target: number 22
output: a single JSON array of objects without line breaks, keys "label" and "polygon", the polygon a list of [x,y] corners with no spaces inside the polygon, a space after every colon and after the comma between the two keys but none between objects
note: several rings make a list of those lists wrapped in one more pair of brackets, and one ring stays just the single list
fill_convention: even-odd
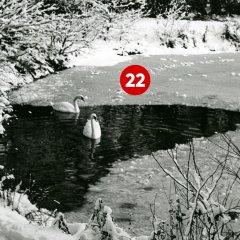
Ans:
[{"label": "number 22", "polygon": [[126,77],[131,79],[126,83],[126,87],[145,87],[145,84],[143,83],[145,79],[145,75],[141,73],[138,73],[136,76],[136,78],[140,78],[140,80],[135,84],[133,84],[133,82],[135,79],[135,75],[131,73],[126,74]]}]

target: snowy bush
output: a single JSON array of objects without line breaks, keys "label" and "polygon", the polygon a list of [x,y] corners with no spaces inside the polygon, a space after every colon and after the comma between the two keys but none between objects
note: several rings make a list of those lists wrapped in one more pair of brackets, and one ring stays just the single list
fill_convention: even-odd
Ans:
[{"label": "snowy bush", "polygon": [[27,196],[25,192],[21,192],[20,189],[22,182],[18,184],[16,184],[14,175],[5,170],[4,166],[0,165],[0,206],[7,207],[14,211],[16,211],[23,216],[27,214],[31,211],[36,209],[36,207],[30,203]]},{"label": "snowy bush", "polygon": [[235,46],[238,49],[240,49],[240,22],[236,20],[237,21],[229,21],[225,24],[225,28],[223,34],[222,33],[222,38],[227,40],[231,42],[231,44]]},{"label": "snowy bush", "polygon": [[[70,53],[77,53],[82,46],[86,46],[91,39],[88,34],[91,25],[88,22],[89,16],[85,10],[84,14],[75,16],[71,14],[54,14],[54,7],[43,7],[43,2],[41,1],[37,2],[33,0],[12,0],[8,1],[4,0],[0,0],[0,50],[0,61],[7,61],[13,63],[20,73],[30,73],[35,78],[46,75],[57,69],[60,69],[64,67]],[[78,47],[72,48],[76,41],[78,41]]]},{"label": "snowy bush", "polygon": [[232,191],[238,182],[240,166],[239,164],[240,156],[240,150],[227,135],[222,135],[222,144],[218,145],[220,152],[220,156],[210,154],[210,158],[215,162],[215,166],[210,173],[203,172],[199,166],[201,159],[196,159],[196,153],[194,149],[194,143],[190,142],[188,155],[185,163],[182,165],[179,160],[178,150],[181,151],[180,147],[176,146],[174,150],[167,151],[172,163],[177,171],[170,171],[152,154],[158,165],[163,171],[174,183],[174,195],[169,194],[168,200],[169,204],[169,219],[165,220],[159,220],[155,214],[155,206],[151,207],[153,216],[153,226],[158,226],[158,231],[156,235],[161,239],[175,239],[179,240],[194,239],[198,240],[203,239],[209,240],[226,239],[238,239],[239,233],[237,223],[240,213],[240,208],[239,201],[232,195]]},{"label": "snowy bush", "polygon": [[[93,9],[98,19],[98,24],[100,24],[100,30],[98,36],[101,39],[105,40],[110,40],[117,37],[119,41],[124,40],[124,35],[127,31],[129,27],[135,20],[141,18],[143,15],[143,11],[145,4],[145,0],[126,1],[120,0],[112,0],[105,3],[103,3],[100,1],[92,1]],[[137,8],[131,6],[138,4]]]},{"label": "snowy bush", "polygon": [[[70,13],[81,14],[83,11],[84,5],[86,1],[87,0],[67,0],[69,1],[63,0],[43,0],[44,4],[44,8],[46,6],[54,6],[55,8],[55,12],[58,14]],[[37,2],[40,0],[36,0]]]},{"label": "snowy bush", "polygon": [[169,25],[169,24],[168,20],[163,19],[157,23],[159,27],[158,26],[157,34],[160,41],[160,45],[165,46],[168,48],[174,48],[178,47],[187,49],[188,48],[192,48],[196,47],[194,32],[189,30],[189,25],[187,21],[185,24],[175,24],[173,23]]},{"label": "snowy bush", "polygon": [[5,130],[4,125],[3,127],[4,122],[6,122],[11,116],[7,113],[10,112],[12,111],[11,105],[10,107],[10,103],[7,99],[6,96],[2,90],[1,89],[1,85],[0,88],[0,136],[4,134]]},{"label": "snowy bush", "polygon": [[[65,219],[63,213],[57,213],[57,211],[51,212],[45,209],[39,209],[34,205],[32,205],[28,199],[27,195],[20,194],[17,192],[10,192],[12,193],[0,190],[0,235],[3,240],[11,238],[11,236],[16,237],[13,239],[26,239],[31,240],[36,239],[57,240],[62,239],[100,240],[123,240],[131,238],[123,229],[119,228],[113,220],[112,214],[112,210],[109,206],[104,206],[101,198],[96,201],[94,209],[88,223],[68,223]],[[2,177],[1,184],[7,179],[13,179],[13,175],[6,175],[8,176]],[[5,198],[10,199],[11,204],[6,205]]]},{"label": "snowy bush", "polygon": [[179,45],[184,48],[188,48],[187,46],[189,45],[192,40],[190,35],[192,34],[188,32],[188,23],[187,23],[183,26],[178,26],[180,25],[176,24],[176,20],[180,20],[187,16],[188,12],[188,7],[186,4],[185,0],[180,1],[174,0],[172,0],[169,5],[169,8],[167,9],[162,13],[158,15],[157,16],[157,21],[158,27],[157,34],[159,38],[160,42],[160,44],[165,46],[169,48],[174,48]]}]

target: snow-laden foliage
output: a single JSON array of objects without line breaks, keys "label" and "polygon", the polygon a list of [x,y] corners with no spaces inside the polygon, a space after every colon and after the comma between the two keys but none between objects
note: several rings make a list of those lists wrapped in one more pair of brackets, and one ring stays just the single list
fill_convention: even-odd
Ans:
[{"label": "snow-laden foliage", "polygon": [[[8,194],[8,198],[12,199],[12,205],[6,205],[4,199],[4,191],[0,191],[1,196],[0,200],[0,232],[1,240],[10,239],[13,235],[17,239],[25,240],[26,239],[30,240],[36,239],[57,240],[61,239],[84,240],[117,240],[132,239],[123,229],[119,228],[113,220],[112,214],[112,210],[109,206],[104,206],[101,198],[96,201],[94,209],[88,223],[70,223],[66,221],[63,214],[56,211],[52,212],[52,213],[45,209],[39,209],[34,205],[32,205],[28,199],[27,195],[20,194],[16,191]],[[13,177],[10,175],[5,177],[8,178]],[[3,178],[1,182],[5,182]],[[13,207],[17,205],[17,208]]]},{"label": "snow-laden foliage", "polygon": [[[219,147],[221,155],[219,156],[209,154],[209,161],[213,160],[216,164],[212,169],[211,173],[202,172],[199,166],[199,159],[197,159],[192,141],[189,146],[189,152],[184,164],[178,160],[178,151],[181,152],[181,147],[177,146],[174,150],[167,151],[172,163],[177,171],[170,171],[164,167],[162,163],[152,154],[158,165],[164,172],[174,183],[174,196],[169,195],[168,199],[169,205],[169,219],[164,221],[160,221],[163,226],[158,233],[158,237],[164,235],[164,239],[177,239],[181,240],[200,239],[212,240],[229,239],[238,239],[239,235],[238,220],[240,213],[240,207],[239,202],[236,197],[232,196],[232,192],[234,185],[238,184],[240,165],[239,166],[240,153],[239,149],[227,135],[222,135],[223,142]],[[152,209],[153,218],[154,222],[159,221]],[[226,178],[229,180],[226,182]]]},{"label": "snow-laden foliage", "polygon": [[236,19],[237,20],[234,20],[226,22],[225,26],[225,30],[222,35],[223,38],[229,41],[239,49],[240,47],[240,20]]},{"label": "snow-laden foliage", "polygon": [[51,212],[46,209],[41,209],[34,205],[30,202],[27,194],[28,190],[23,191],[21,188],[22,182],[16,183],[14,175],[5,170],[4,166],[0,165],[0,238],[5,240],[14,236],[14,239],[50,239],[73,239],[77,240],[81,239],[90,240],[117,240],[130,239],[131,237],[123,230],[117,226],[112,217],[112,210],[109,206],[104,206],[101,199],[97,200],[93,209],[93,212],[89,219],[88,223],[69,223],[65,220],[64,215],[56,210]]},{"label": "snow-laden foliage", "polygon": [[[159,15],[161,15],[165,18],[169,18],[168,17],[167,13],[169,12],[170,14],[175,7],[177,5],[182,7],[185,8],[188,6],[186,0],[147,0],[146,3],[146,7],[150,15],[156,17]],[[178,14],[178,12],[175,13]]]},{"label": "snow-laden foliage", "polygon": [[131,1],[115,0],[107,1],[105,2],[97,0],[93,1],[89,0],[91,3],[94,11],[98,17],[98,21],[101,26],[101,28],[99,32],[98,37],[105,40],[110,40],[118,36],[119,40],[123,40],[124,36],[129,26],[137,19],[141,18],[143,15],[143,10],[145,6],[145,0],[135,0]]},{"label": "snow-laden foliage", "polygon": [[189,6],[187,5],[185,0],[177,1],[179,0],[171,0],[170,5],[168,9],[157,16],[157,23],[158,27],[156,33],[160,41],[160,45],[169,48],[182,48],[186,49],[191,48],[196,48],[204,46],[208,48],[211,51],[216,51],[216,47],[220,44],[223,46],[226,41],[238,51],[240,47],[240,35],[239,20],[228,19],[225,24],[226,27],[217,29],[217,26],[213,27],[212,26],[210,30],[210,25],[206,24],[204,32],[199,36],[197,23],[195,29],[190,29],[190,26],[193,22],[189,20],[184,20],[189,14]]},{"label": "snow-laden foliage", "polygon": [[159,27],[157,34],[162,45],[166,45],[165,46],[170,48],[174,48],[178,45],[180,45],[184,48],[187,48],[187,46],[192,44],[194,47],[194,41],[189,35],[192,33],[188,32],[188,23],[185,24],[185,26],[179,26],[175,24],[177,20],[181,20],[185,18],[188,14],[188,7],[185,0],[177,1],[179,0],[172,0],[169,4],[169,8],[168,8],[163,12],[162,13],[157,15],[157,23]]},{"label": "snow-laden foliage", "polygon": [[0,136],[4,134],[5,130],[4,126],[3,125],[4,122],[6,121],[10,118],[12,117],[2,109],[4,108],[8,108],[9,104],[10,104],[8,100],[4,96],[0,96]]},{"label": "snow-laden foliage", "polygon": [[[63,68],[65,63],[68,59],[68,53],[77,53],[80,47],[87,45],[89,40],[88,35],[90,25],[88,21],[90,17],[86,11],[81,15],[74,16],[70,14],[54,14],[54,7],[43,8],[43,2],[41,1],[37,2],[33,0],[12,0],[8,1],[4,0],[0,0],[0,56],[0,60],[1,62],[5,61],[14,63],[16,68],[22,73],[31,73],[34,78],[46,75],[57,69]],[[76,40],[80,43],[77,48],[72,48]]]}]

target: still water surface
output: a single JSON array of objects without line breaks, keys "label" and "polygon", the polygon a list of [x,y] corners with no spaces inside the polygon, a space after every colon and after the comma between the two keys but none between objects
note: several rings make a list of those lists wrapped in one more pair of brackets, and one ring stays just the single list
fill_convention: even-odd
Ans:
[{"label": "still water surface", "polygon": [[[94,185],[103,177],[107,175],[113,163],[119,160],[126,160],[151,153],[150,149],[154,151],[162,149],[173,148],[176,143],[187,143],[191,137],[211,136],[216,132],[223,132],[236,129],[236,124],[240,122],[240,113],[227,111],[196,107],[176,106],[111,106],[83,107],[78,118],[73,114],[54,113],[51,108],[39,107],[15,107],[15,112],[17,116],[7,128],[7,135],[4,139],[0,139],[0,164],[4,164],[9,169],[14,169],[15,176],[19,179],[24,179],[24,185],[28,187],[29,179],[34,179],[36,182],[31,191],[31,197],[39,206],[51,209],[57,208],[65,213],[79,208],[89,200],[85,198],[90,185]],[[102,137],[100,142],[95,142],[84,137],[82,131],[87,118],[94,111],[99,117],[102,130]]]}]

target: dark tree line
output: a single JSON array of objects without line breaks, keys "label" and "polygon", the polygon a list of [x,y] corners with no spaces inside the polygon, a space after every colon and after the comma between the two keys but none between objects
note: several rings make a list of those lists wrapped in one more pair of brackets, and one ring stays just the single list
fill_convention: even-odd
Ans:
[{"label": "dark tree line", "polygon": [[[215,14],[218,15],[227,15],[236,14],[240,15],[240,0],[183,0],[185,1],[179,0],[175,0],[181,4],[187,4],[189,13],[193,13],[197,19],[206,16]],[[60,13],[68,12],[72,12],[76,13],[80,11],[81,13],[81,7],[83,2],[88,2],[91,8],[91,0],[87,1],[75,0],[44,0],[46,5],[55,5],[57,9],[56,11]],[[145,12],[151,17],[155,17],[159,14],[165,13],[169,7],[170,9],[172,0],[146,0]],[[105,4],[112,3],[113,7],[116,7],[116,1],[118,6],[122,5],[122,6],[126,5],[126,8],[137,8],[140,6],[138,0],[97,0]]]},{"label": "dark tree line", "polygon": [[[185,3],[188,7],[189,13],[193,13],[198,17],[204,17],[204,16],[216,14],[217,15],[227,15],[236,14],[240,15],[240,1],[238,0],[186,0]],[[172,1],[170,0],[147,0],[147,4],[146,8],[150,11],[150,16],[155,17],[155,16],[164,12],[170,7]]]}]

